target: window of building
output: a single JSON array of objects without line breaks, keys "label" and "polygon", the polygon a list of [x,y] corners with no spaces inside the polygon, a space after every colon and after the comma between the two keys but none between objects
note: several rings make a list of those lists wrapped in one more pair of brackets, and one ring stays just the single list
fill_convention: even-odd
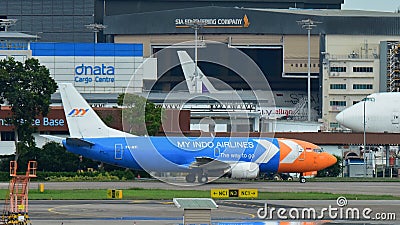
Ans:
[{"label": "window of building", "polygon": [[373,67],[353,67],[353,72],[362,72],[366,73],[364,72],[372,73],[373,71]]},{"label": "window of building", "polygon": [[346,89],[346,84],[330,84],[330,89]]},{"label": "window of building", "polygon": [[373,85],[371,84],[353,84],[353,89],[358,89],[356,90],[361,89],[373,89]]},{"label": "window of building", "polygon": [[330,106],[346,106],[346,101],[330,101]]},{"label": "window of building", "polygon": [[330,67],[330,72],[346,72],[346,67]]},{"label": "window of building", "polygon": [[359,101],[353,101],[353,105],[357,104]]},{"label": "window of building", "polygon": [[339,124],[336,122],[330,122],[329,126],[331,127],[329,128],[339,128]]},{"label": "window of building", "polygon": [[15,141],[15,136],[14,132],[1,132],[1,141]]}]

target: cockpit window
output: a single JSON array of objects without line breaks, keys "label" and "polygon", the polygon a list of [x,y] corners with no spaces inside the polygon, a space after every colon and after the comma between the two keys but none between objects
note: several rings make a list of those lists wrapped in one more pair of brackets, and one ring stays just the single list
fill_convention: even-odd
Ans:
[{"label": "cockpit window", "polygon": [[319,148],[315,148],[317,149],[313,149],[313,151],[319,153],[323,152],[323,150]]},{"label": "cockpit window", "polygon": [[373,97],[367,97],[361,100],[362,101],[368,101],[375,102],[375,98]]}]

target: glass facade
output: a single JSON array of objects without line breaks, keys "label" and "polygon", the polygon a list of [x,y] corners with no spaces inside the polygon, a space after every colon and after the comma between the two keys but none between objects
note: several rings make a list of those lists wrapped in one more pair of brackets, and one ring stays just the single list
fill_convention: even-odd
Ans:
[{"label": "glass facade", "polygon": [[18,20],[15,25],[11,26],[8,30],[28,33],[33,35],[37,35],[40,37],[37,41],[66,42],[94,42],[94,36],[93,32],[84,26],[95,22],[94,16],[95,14],[95,0],[1,0],[0,17],[10,19],[16,19]]},{"label": "glass facade", "polygon": [[[137,44],[90,43],[31,43],[32,56],[38,59],[42,65],[46,66],[57,83],[73,83],[78,90],[84,93],[122,93],[133,76],[137,76],[140,80],[143,72],[141,66],[143,62],[143,44]],[[141,81],[138,88],[141,88]]]}]

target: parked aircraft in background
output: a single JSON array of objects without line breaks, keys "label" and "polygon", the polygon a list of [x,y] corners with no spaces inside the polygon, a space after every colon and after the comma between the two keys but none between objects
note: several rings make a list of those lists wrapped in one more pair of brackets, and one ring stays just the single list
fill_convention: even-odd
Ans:
[{"label": "parked aircraft in background", "polygon": [[[200,93],[209,95],[213,99],[218,99],[224,96],[228,96],[232,98],[245,92],[247,92],[242,90],[237,92],[234,90],[217,90],[208,78],[195,63],[186,51],[177,51],[177,52],[181,67],[185,77],[186,84],[190,94]],[[269,97],[268,102],[273,103],[267,106],[257,106],[255,111],[260,112],[261,116],[266,119],[284,119],[296,116],[296,106],[306,103],[305,99],[307,95],[307,92],[280,91],[276,93],[266,91],[263,93],[259,93],[257,97]],[[317,110],[313,108],[311,113],[318,114]],[[316,102],[318,101],[313,96],[312,100]],[[255,94],[253,93],[258,91],[247,91],[249,92]],[[196,77],[196,72],[197,74],[197,80]]]},{"label": "parked aircraft in background", "polygon": [[400,133],[400,93],[396,92],[388,92],[386,93],[375,93],[368,96],[356,104],[345,109],[336,116],[336,120],[343,126],[348,128],[356,132],[364,132],[364,120],[365,122],[365,132],[375,132]]},{"label": "parked aircraft in background", "polygon": [[[221,92],[217,90],[215,88],[204,74],[198,66],[196,72],[196,67],[195,63],[191,58],[186,51],[177,51],[181,66],[184,74],[188,89],[190,93],[200,93],[207,92],[212,93]],[[196,76],[197,73],[197,78]]]},{"label": "parked aircraft in background", "polygon": [[[303,141],[290,139],[239,137],[203,137],[197,138],[175,137],[153,137],[137,136],[107,127],[71,83],[58,84],[60,91],[69,130],[71,136],[61,141],[68,151],[102,162],[136,170],[145,170],[149,172],[187,172],[186,181],[192,183],[197,179],[201,184],[207,182],[209,176],[217,177],[224,176],[235,178],[256,178],[259,173],[272,172],[278,173],[293,172],[299,173],[320,170],[333,165],[336,161],[335,157],[321,150],[317,145]],[[305,183],[305,178],[301,176],[301,181]]]}]

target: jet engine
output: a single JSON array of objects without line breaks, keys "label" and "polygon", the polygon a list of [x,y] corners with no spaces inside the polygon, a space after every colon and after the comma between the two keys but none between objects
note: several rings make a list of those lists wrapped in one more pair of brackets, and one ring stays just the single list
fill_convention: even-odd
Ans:
[{"label": "jet engine", "polygon": [[228,176],[232,178],[244,178],[251,179],[256,178],[259,174],[259,166],[257,163],[249,162],[240,162],[233,166],[231,170],[230,171]]}]

